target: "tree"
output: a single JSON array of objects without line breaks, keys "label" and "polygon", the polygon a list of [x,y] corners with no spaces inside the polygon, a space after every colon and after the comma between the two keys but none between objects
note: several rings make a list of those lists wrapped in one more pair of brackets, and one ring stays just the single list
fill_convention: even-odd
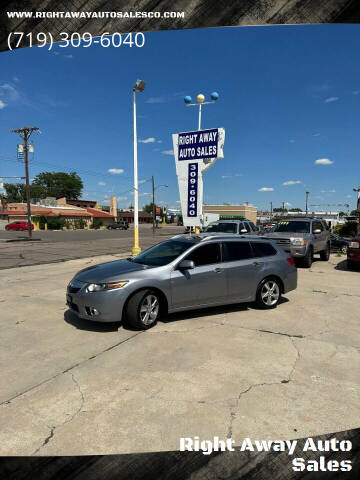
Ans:
[{"label": "tree", "polygon": [[357,210],[352,210],[350,214],[352,216],[359,216],[360,214],[360,212]]},{"label": "tree", "polygon": [[153,202],[149,203],[151,204],[146,205],[143,207],[143,211],[144,211],[151,214],[153,213]]},{"label": "tree", "polygon": [[273,209],[273,212],[287,212],[287,211],[284,207],[284,209],[280,207],[277,207]]},{"label": "tree", "polygon": [[53,197],[59,198],[64,197],[68,199],[77,199],[81,194],[83,187],[83,182],[76,172],[67,173],[65,172],[42,172],[35,177],[32,183],[32,188],[35,188],[40,196],[36,198]]},{"label": "tree", "polygon": [[292,208],[288,211],[291,212],[302,212],[302,209],[297,207],[298,208]]},{"label": "tree", "polygon": [[4,183],[5,195],[8,203],[22,203],[26,202],[26,193],[25,184],[21,183]]}]

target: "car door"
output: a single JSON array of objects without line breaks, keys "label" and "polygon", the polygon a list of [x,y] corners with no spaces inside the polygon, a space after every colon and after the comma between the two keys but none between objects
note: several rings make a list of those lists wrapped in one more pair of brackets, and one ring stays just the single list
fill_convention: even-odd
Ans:
[{"label": "car door", "polygon": [[172,308],[177,309],[188,308],[194,306],[210,305],[220,303],[227,300],[227,285],[226,278],[223,266],[221,262],[221,248],[220,243],[216,242],[206,244],[198,246],[182,260],[193,260],[196,268],[183,271],[176,266],[171,273],[170,277],[172,297]]},{"label": "car door", "polygon": [[260,273],[261,269],[260,263],[254,257],[252,249],[248,241],[231,241],[223,242],[223,266],[226,275],[229,301],[244,301],[253,299],[256,292],[257,286],[260,280]]},{"label": "car door", "polygon": [[[312,231],[314,239],[314,252],[316,253],[321,251],[325,249],[326,247],[326,232],[325,232],[323,224],[319,221],[314,221],[312,224]],[[319,233],[314,233],[318,228],[321,232]]]}]

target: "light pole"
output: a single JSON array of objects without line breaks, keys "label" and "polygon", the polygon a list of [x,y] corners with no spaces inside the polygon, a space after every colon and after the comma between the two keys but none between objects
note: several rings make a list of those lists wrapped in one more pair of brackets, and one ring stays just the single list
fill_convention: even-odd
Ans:
[{"label": "light pole", "polygon": [[167,187],[169,186],[164,184],[156,187],[155,186],[154,182],[154,178],[152,175],[152,185],[153,209],[153,235],[155,232],[155,218],[156,214],[155,197],[155,190],[161,187]]},{"label": "light pole", "polygon": [[353,190],[356,194],[356,205],[355,209],[359,211],[360,209],[360,186],[357,188],[353,188]]},{"label": "light pole", "polygon": [[310,192],[308,191],[306,191],[306,216],[308,213],[308,197]]},{"label": "light pole", "polygon": [[137,80],[133,88],[133,120],[134,154],[134,245],[132,249],[132,254],[135,255],[139,254],[141,251],[139,244],[139,238],[138,215],[138,177],[137,154],[137,139],[136,116],[136,91],[140,92],[144,91],[145,86],[145,82],[141,80]]},{"label": "light pole", "polygon": [[[201,130],[201,126],[202,108],[203,105],[211,104],[215,103],[218,99],[220,95],[216,92],[212,92],[210,96],[211,97],[211,101],[209,102],[205,102],[205,96],[202,94],[198,94],[196,98],[197,99],[197,103],[192,103],[191,104],[192,100],[191,96],[185,96],[184,99],[186,106],[198,106],[199,108],[198,119],[198,130]],[[196,226],[195,229],[195,233],[200,233],[200,227]],[[202,212],[199,214],[202,215]]]}]

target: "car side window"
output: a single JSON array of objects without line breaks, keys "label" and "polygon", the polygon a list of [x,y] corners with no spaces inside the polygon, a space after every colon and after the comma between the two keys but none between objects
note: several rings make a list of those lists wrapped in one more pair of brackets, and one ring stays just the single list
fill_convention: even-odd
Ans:
[{"label": "car side window", "polygon": [[250,226],[248,222],[244,222],[244,225],[248,233],[252,233],[250,232],[252,231]]},{"label": "car side window", "polygon": [[253,231],[258,231],[258,229],[253,222],[249,222],[249,224]]},{"label": "car side window", "polygon": [[253,248],[254,257],[264,257],[276,255],[277,251],[276,250],[270,243],[260,242],[251,242],[252,250]]},{"label": "car side window", "polygon": [[312,231],[313,233],[316,229],[320,229],[322,232],[324,229],[324,228],[321,222],[314,222],[312,226]]},{"label": "car side window", "polygon": [[249,242],[223,242],[223,261],[226,262],[242,260],[248,259],[253,257],[252,249]]},{"label": "car side window", "polygon": [[219,263],[221,262],[221,258],[220,243],[212,243],[207,245],[203,245],[197,248],[188,255],[185,259],[188,260],[192,260],[196,266],[200,266],[212,264]]}]

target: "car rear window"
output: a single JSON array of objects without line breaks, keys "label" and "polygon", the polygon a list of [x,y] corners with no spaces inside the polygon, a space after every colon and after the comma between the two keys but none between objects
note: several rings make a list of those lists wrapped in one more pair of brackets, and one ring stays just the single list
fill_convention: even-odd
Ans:
[{"label": "car rear window", "polygon": [[217,223],[213,223],[209,225],[206,231],[209,232],[231,233],[237,233],[237,224],[235,223],[224,223],[221,222]]},{"label": "car rear window", "polygon": [[263,257],[276,255],[277,251],[276,250],[270,243],[260,242],[251,242],[251,244],[254,254],[255,257]]},{"label": "car rear window", "polygon": [[252,250],[249,242],[224,242],[223,245],[224,246],[223,253],[224,253],[223,260],[225,262],[241,260],[252,258],[253,256]]}]

